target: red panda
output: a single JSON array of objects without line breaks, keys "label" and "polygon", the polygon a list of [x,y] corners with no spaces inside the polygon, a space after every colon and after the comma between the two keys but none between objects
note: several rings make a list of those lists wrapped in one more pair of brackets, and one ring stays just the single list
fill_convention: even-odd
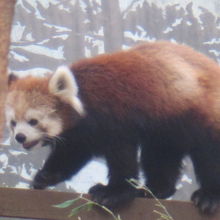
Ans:
[{"label": "red panda", "polygon": [[[175,191],[175,185],[180,173],[182,159],[186,154],[191,157],[200,188],[193,193],[192,200],[203,213],[214,213],[220,201],[220,68],[214,61],[186,46],[165,42],[155,42],[142,44],[128,50],[81,60],[68,67],[59,67],[54,74],[40,78],[31,76],[16,80],[9,80],[9,89],[6,101],[6,119],[12,135],[25,149],[30,149],[38,145],[50,144],[52,150],[42,169],[37,172],[32,184],[34,189],[43,189],[50,185],[54,185],[71,177],[75,174],[94,156],[101,156],[105,157],[109,171],[108,175],[109,181],[106,186],[99,184],[93,186],[90,190],[93,200],[112,209],[131,200],[140,193],[128,183],[129,179],[138,177],[138,170],[141,166],[146,177],[146,184],[157,198],[165,198],[171,196]],[[140,164],[137,158],[137,154],[139,146],[141,150]]]}]

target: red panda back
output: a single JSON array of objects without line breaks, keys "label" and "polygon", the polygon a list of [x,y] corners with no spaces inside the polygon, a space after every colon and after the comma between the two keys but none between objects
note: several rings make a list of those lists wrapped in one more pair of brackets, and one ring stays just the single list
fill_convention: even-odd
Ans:
[{"label": "red panda back", "polygon": [[[160,42],[158,43],[149,43],[138,46],[132,49],[111,54],[101,55],[97,57],[83,60],[73,65],[72,69],[77,78],[82,95],[88,105],[100,111],[110,112],[121,118],[128,116],[130,112],[138,112],[147,114],[151,117],[167,117],[180,114],[193,106],[198,106],[209,87],[212,81],[219,84],[220,77],[219,68],[217,64],[203,55],[198,53],[187,47],[166,42]],[[208,79],[207,75],[215,78],[215,80]]]}]

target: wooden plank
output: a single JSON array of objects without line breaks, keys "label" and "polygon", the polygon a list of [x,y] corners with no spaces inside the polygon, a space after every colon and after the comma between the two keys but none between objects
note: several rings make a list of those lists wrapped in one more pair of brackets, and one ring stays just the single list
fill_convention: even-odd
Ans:
[{"label": "wooden plank", "polygon": [[[64,209],[59,209],[52,206],[55,204],[62,203],[64,201],[78,197],[80,195],[73,193],[59,192],[43,190],[29,190],[25,189],[5,188],[0,188],[0,216],[5,217],[12,217],[29,218],[49,220],[49,219],[60,220],[69,220],[68,215],[71,209],[70,208]],[[152,199],[135,199],[135,201],[128,205],[120,209],[119,213],[122,220],[155,220],[159,219],[159,215],[153,211],[156,210],[163,212],[164,211],[155,206],[156,201]],[[215,216],[209,217],[200,215],[195,207],[190,202],[170,201],[160,200],[170,213],[174,220],[216,220],[220,219],[220,211]],[[79,213],[79,215],[70,219],[81,219],[77,216],[80,216],[84,220],[110,220],[114,218],[102,210],[96,208],[90,211],[83,211]],[[75,207],[82,203],[77,203],[79,204],[74,205]],[[115,212],[116,215],[118,212]]]},{"label": "wooden plank", "polygon": [[4,102],[7,86],[7,74],[6,76],[8,62],[7,61],[8,55],[8,51],[10,40],[10,33],[12,20],[14,8],[15,0],[8,0],[6,1],[0,1],[0,52],[0,67],[1,65],[0,72],[0,138],[2,138],[3,129],[4,121]]}]

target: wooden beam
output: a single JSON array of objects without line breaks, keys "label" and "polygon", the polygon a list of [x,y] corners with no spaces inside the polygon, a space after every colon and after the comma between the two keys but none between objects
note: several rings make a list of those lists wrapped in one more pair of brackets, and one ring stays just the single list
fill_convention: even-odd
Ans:
[{"label": "wooden beam", "polygon": [[7,63],[9,45],[10,43],[10,34],[11,26],[13,15],[15,0],[1,0],[0,3],[0,68],[0,118],[0,138],[1,140],[4,126],[4,104],[7,87],[7,67],[8,61]]},{"label": "wooden beam", "polygon": [[[82,220],[111,220],[114,218],[102,210],[95,208],[90,211],[83,211],[76,216],[72,218],[67,217],[71,210],[71,208],[61,209],[53,207],[53,205],[61,203],[67,200],[73,199],[78,197],[80,195],[73,193],[59,192],[43,190],[30,190],[26,189],[4,188],[0,188],[0,217],[10,217],[29,218],[49,220],[66,220],[75,219],[79,220],[79,215]],[[156,206],[156,201],[152,199],[135,199],[132,203],[121,209],[119,212],[122,220],[159,220],[159,215],[154,210],[164,213],[162,209]],[[220,211],[215,216],[209,217],[200,215],[195,207],[190,202],[170,201],[160,200],[173,218],[173,220],[220,220]],[[83,203],[79,203],[74,205],[75,207]]]}]

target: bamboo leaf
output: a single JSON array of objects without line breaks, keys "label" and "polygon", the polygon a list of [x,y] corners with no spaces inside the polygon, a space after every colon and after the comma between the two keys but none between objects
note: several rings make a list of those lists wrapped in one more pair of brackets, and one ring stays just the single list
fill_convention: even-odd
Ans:
[{"label": "bamboo leaf", "polygon": [[89,203],[84,203],[86,204],[83,204],[71,210],[70,215],[69,213],[69,217],[71,217],[75,216],[81,211],[87,208],[88,204]]},{"label": "bamboo leaf", "polygon": [[53,205],[53,207],[60,208],[66,208],[72,205],[79,200],[81,199],[79,198],[75,198],[77,199],[69,200],[68,200],[62,203],[55,205]]},{"label": "bamboo leaf", "polygon": [[91,211],[94,206],[94,203],[92,202],[88,202],[87,209],[87,211]]}]

